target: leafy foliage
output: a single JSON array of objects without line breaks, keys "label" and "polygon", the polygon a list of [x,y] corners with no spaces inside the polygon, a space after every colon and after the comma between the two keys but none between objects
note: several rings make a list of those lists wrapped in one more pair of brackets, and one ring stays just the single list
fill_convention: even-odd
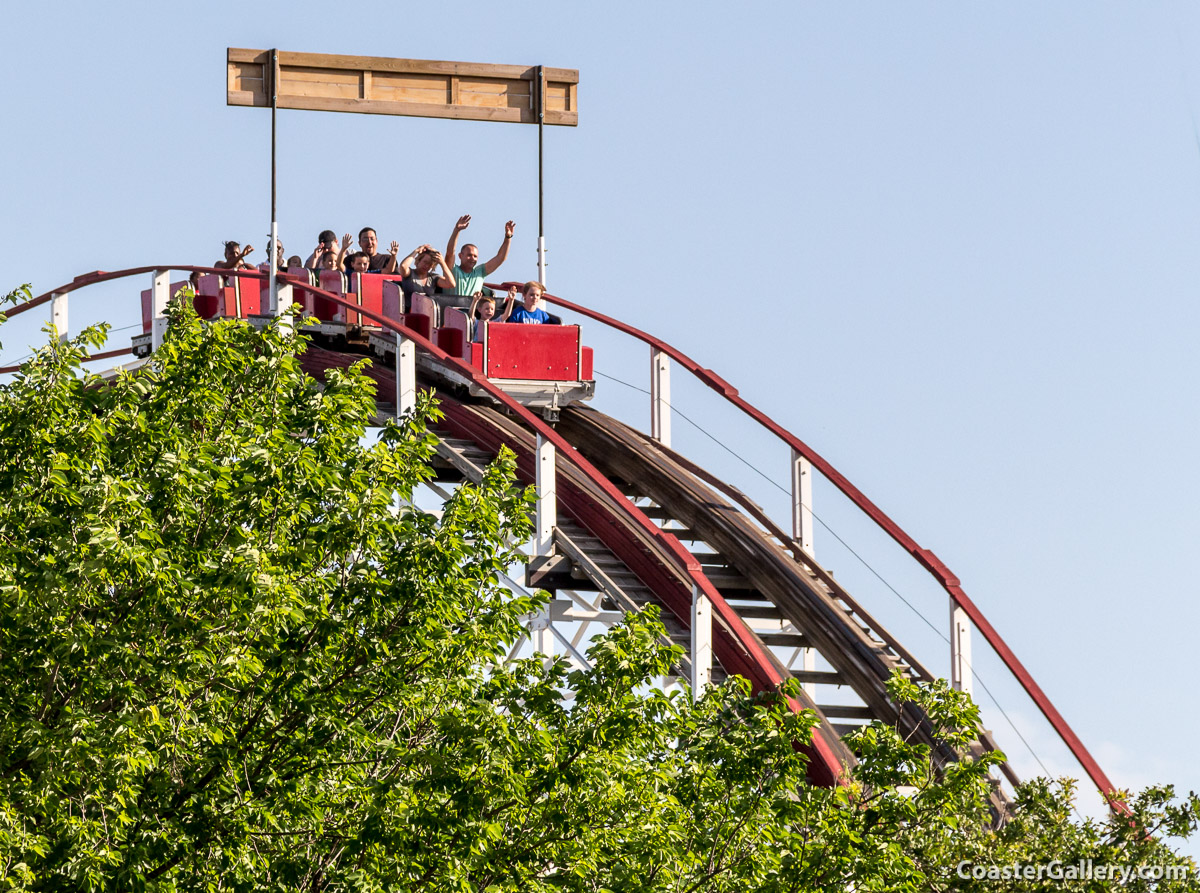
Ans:
[{"label": "leafy foliage", "polygon": [[[649,688],[677,660],[653,614],[634,616],[592,645],[587,672],[557,662],[501,660],[539,599],[513,596],[498,581],[515,556],[506,544],[529,537],[529,496],[513,488],[513,456],[502,454],[480,486],[462,486],[437,520],[402,501],[426,477],[436,406],[428,399],[369,445],[363,437],[374,409],[372,384],[358,365],[317,385],[298,365],[303,339],[234,322],[200,323],[183,303],[174,306],[166,343],[141,370],[104,382],[80,371],[87,347],[103,343],[103,328],[44,346],[0,392],[0,888],[39,890],[431,890],[712,891],[1002,889],[954,873],[961,860],[1097,857],[1181,862],[1149,829],[1183,837],[1196,826],[1197,803],[1174,805],[1169,789],[1148,791],[1133,803],[1134,822],[1072,823],[1067,788],[1040,782],[1024,787],[1015,817],[996,831],[988,807],[990,756],[941,766],[891,728],[871,725],[853,739],[862,760],[842,788],[812,788],[797,743],[810,739],[813,716],[792,713],[781,696],[753,697],[740,679],[710,690],[697,702]],[[964,744],[977,720],[973,704],[943,686],[921,690],[897,679],[893,696],[920,705],[952,743]],[[1136,889],[1196,889],[1190,881]]]}]

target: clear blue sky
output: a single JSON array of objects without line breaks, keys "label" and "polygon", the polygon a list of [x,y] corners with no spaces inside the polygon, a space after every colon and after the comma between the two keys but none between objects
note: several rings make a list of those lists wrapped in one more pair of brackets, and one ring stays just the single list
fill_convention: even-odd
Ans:
[{"label": "clear blue sky", "polygon": [[[0,256],[0,290],[29,280],[37,294],[90,269],[216,261],[225,237],[264,245],[269,222],[269,113],[224,105],[226,46],[561,66],[580,69],[580,127],[547,130],[547,217],[551,290],[666,336],[820,451],[955,572],[1118,785],[1198,787],[1194,638],[1200,613],[1193,563],[1200,537],[1197,406],[1200,257],[1200,8],[1180,2],[769,4],[407,4],[338,8],[323,2],[16,4],[6,14],[2,203],[11,247]],[[475,215],[470,234],[489,257],[509,216],[519,224],[505,277],[530,279],[536,270],[536,129],[526,127],[282,111],[280,115],[280,227],[287,253],[308,254],[319,230],[376,227],[383,242],[442,244],[459,213]],[[816,552],[941,675],[948,669],[943,642],[819,528]],[[816,510],[941,631],[946,628],[945,599],[818,488]],[[783,453],[677,376],[676,405],[779,484],[787,485]],[[976,637],[978,670],[1050,772],[1078,772]],[[784,507],[780,492],[677,420],[676,439],[775,510]],[[71,305],[73,328],[90,319],[135,323],[137,282]],[[599,371],[644,386],[648,358],[593,333]],[[1040,769],[984,695],[988,723],[1025,775]],[[597,406],[646,418],[643,396],[603,379]],[[23,355],[37,329],[20,320],[0,330],[3,362]]]}]

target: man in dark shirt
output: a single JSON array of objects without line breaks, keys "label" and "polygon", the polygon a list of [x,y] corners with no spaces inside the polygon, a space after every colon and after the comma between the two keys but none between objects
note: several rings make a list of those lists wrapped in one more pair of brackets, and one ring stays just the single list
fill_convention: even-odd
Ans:
[{"label": "man in dark shirt", "polygon": [[[359,232],[359,244],[362,252],[369,257],[369,272],[395,273],[399,246],[397,241],[390,242],[390,253],[385,255],[377,253],[378,242],[376,232],[373,228],[365,227]],[[350,235],[346,234],[343,240],[344,247],[349,247]],[[351,272],[348,256],[345,262],[346,272]]]}]

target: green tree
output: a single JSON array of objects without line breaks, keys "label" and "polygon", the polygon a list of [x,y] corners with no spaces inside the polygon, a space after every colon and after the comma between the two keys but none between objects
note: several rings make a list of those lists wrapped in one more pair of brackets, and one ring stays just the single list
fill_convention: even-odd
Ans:
[{"label": "green tree", "polygon": [[[502,661],[538,598],[514,597],[498,581],[515,556],[506,544],[529,537],[529,495],[513,488],[513,458],[502,454],[480,486],[461,486],[438,519],[402,501],[429,474],[431,401],[365,444],[375,394],[361,365],[313,382],[296,361],[304,340],[234,322],[200,323],[183,302],[173,306],[167,342],[139,372],[103,382],[80,371],[85,351],[105,339],[102,327],[42,348],[0,392],[0,888],[37,890],[493,890],[657,891],[1018,889],[955,874],[959,862],[1084,855],[1181,862],[1147,826],[1185,837],[1195,825],[1196,801],[1175,806],[1167,791],[1150,792],[1134,803],[1132,822],[1072,823],[1066,789],[1040,783],[1024,788],[1015,818],[996,831],[987,807],[989,758],[940,766],[889,727],[871,726],[854,738],[861,761],[843,788],[813,788],[795,743],[808,740],[814,717],[791,712],[779,696],[755,697],[735,678],[697,702],[649,688],[678,659],[653,615],[633,616],[590,647],[591,670],[571,672],[562,662]],[[897,680],[893,696],[924,709],[951,742],[965,743],[977,719],[971,703],[942,686],[919,690]],[[1152,889],[1197,889],[1193,881],[1160,881]]]}]

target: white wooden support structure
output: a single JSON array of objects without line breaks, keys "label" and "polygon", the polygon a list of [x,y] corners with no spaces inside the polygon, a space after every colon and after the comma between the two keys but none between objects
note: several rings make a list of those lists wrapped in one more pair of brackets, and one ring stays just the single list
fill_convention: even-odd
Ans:
[{"label": "white wooden support structure", "polygon": [[658,347],[651,347],[651,436],[665,446],[669,447],[671,442],[670,410],[670,357]]},{"label": "white wooden support structure", "polygon": [[56,293],[51,296],[51,321],[60,342],[68,341],[69,335],[68,308],[68,293]]},{"label": "white wooden support structure", "polygon": [[710,598],[693,582],[692,593],[691,624],[691,656],[692,672],[691,685],[694,702],[702,698],[703,690],[711,684],[713,657],[712,628],[712,606]]},{"label": "white wooden support structure", "polygon": [[[792,538],[808,556],[813,556],[812,471],[811,463],[796,450],[792,448],[790,464],[792,522]],[[811,672],[816,670],[815,649],[808,647],[800,648],[801,670]],[[814,682],[804,682],[802,688],[809,698],[815,700],[816,695]]]},{"label": "white wooden support structure", "polygon": [[970,621],[965,611],[950,598],[950,632],[951,666],[950,679],[952,687],[969,695],[973,692],[972,657],[971,652],[971,628]]},{"label": "white wooden support structure", "polygon": [[397,417],[414,409],[416,401],[415,343],[398,332],[394,335],[396,340],[395,361],[396,393],[396,413]]},{"label": "white wooden support structure", "polygon": [[554,602],[550,601],[530,617],[530,641],[534,651],[543,656],[549,661],[555,654],[554,639],[550,609]]},{"label": "white wooden support structure", "polygon": [[534,556],[549,556],[553,552],[554,530],[557,520],[556,480],[555,473],[555,449],[552,443],[539,434],[537,438],[535,459],[536,469],[535,487],[537,496],[535,508],[535,528],[533,550]]},{"label": "white wooden support structure", "polygon": [[[535,458],[535,490],[537,495],[534,516],[535,525],[533,551],[534,556],[548,556],[552,553],[554,544],[554,532],[557,521],[557,509],[555,455],[554,445],[539,434],[536,441]],[[554,654],[554,639],[552,627],[551,603],[547,603],[530,621],[530,636],[535,651],[549,658]]]},{"label": "white wooden support structure", "polygon": [[170,298],[169,289],[169,270],[162,269],[152,272],[151,297],[152,319],[152,351],[156,351],[161,347],[166,334],[167,324],[166,309]]}]

